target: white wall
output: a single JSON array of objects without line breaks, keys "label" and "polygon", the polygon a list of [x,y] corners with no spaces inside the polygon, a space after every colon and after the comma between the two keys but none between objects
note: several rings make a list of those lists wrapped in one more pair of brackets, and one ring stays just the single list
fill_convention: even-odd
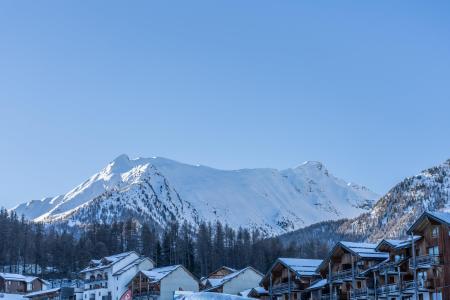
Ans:
[{"label": "white wall", "polygon": [[236,295],[240,292],[247,289],[259,286],[259,283],[262,279],[262,275],[256,272],[250,268],[228,282],[224,284],[223,289],[223,293]]},{"label": "white wall", "polygon": [[114,286],[112,290],[112,300],[119,300],[122,295],[124,294],[127,289],[127,285],[138,272],[144,270],[148,270],[154,267],[153,263],[148,259],[144,259],[140,264],[133,267],[123,273],[119,276],[112,276],[114,280]]},{"label": "white wall", "polygon": [[95,300],[101,300],[103,296],[107,296],[110,291],[111,293],[111,300],[119,300],[121,296],[126,292],[127,286],[126,286],[137,273],[142,270],[147,270],[155,267],[150,259],[144,259],[140,264],[133,267],[118,276],[113,276],[114,273],[126,266],[138,258],[138,257],[134,252],[132,254],[123,259],[111,268],[105,269],[98,271],[88,272],[85,274],[87,279],[92,274],[97,275],[98,272],[102,274],[107,273],[108,277],[107,283],[108,287],[99,289],[89,290],[85,290],[83,294],[83,300],[89,300],[91,294],[95,294]]},{"label": "white wall", "polygon": [[180,267],[174,271],[170,274],[161,280],[161,294],[159,298],[161,300],[169,300],[173,299],[173,295],[174,291],[180,290],[180,288],[184,291],[188,291],[199,292],[199,286],[198,281],[196,281],[184,268]]}]

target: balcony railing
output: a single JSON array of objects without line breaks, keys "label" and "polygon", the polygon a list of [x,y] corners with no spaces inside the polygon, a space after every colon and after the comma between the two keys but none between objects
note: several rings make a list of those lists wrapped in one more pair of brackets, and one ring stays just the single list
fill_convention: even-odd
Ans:
[{"label": "balcony railing", "polygon": [[[404,290],[415,289],[416,287],[416,282],[414,281],[405,281],[404,283],[403,281],[402,288]],[[425,281],[421,280],[418,280],[417,284],[417,288],[420,289],[424,289],[425,287]]]},{"label": "balcony railing", "polygon": [[385,273],[394,273],[398,272],[398,262],[391,262],[389,263],[383,264],[383,265],[379,267],[379,269],[380,273],[384,274]]},{"label": "balcony railing", "polygon": [[401,286],[400,285],[395,283],[396,284],[393,284],[383,285],[377,288],[377,294],[381,295],[384,294],[388,294],[397,293],[401,290]]},{"label": "balcony railing", "polygon": [[331,274],[331,277],[333,281],[339,280],[343,280],[347,278],[352,278],[353,273],[351,269],[347,270],[345,270],[337,272]]},{"label": "balcony railing", "polygon": [[134,300],[145,300],[158,298],[160,295],[160,291],[149,291],[147,292],[137,293],[133,293],[132,298]]},{"label": "balcony railing", "polygon": [[328,294],[322,294],[321,296],[321,300],[338,300],[338,296],[336,295],[331,295],[327,293]]},{"label": "balcony railing", "polygon": [[351,293],[351,297],[352,299],[365,297],[367,296],[371,296],[375,294],[374,290],[373,289],[365,288],[359,288],[361,289],[356,289]]},{"label": "balcony railing", "polygon": [[[416,265],[418,267],[423,267],[437,265],[441,264],[441,259],[439,255],[425,255],[421,256],[417,256],[415,259]],[[414,262],[413,258],[410,258],[409,260],[409,264],[410,268],[414,268]]]},{"label": "balcony railing", "polygon": [[87,280],[83,283],[85,284],[85,289],[89,290],[96,289],[107,288],[108,286],[108,282],[105,278],[104,280]]},{"label": "balcony railing", "polygon": [[285,283],[282,283],[273,285],[272,288],[272,293],[276,294],[279,293],[284,293],[290,291],[299,291],[300,289],[296,284],[292,282],[289,285],[289,282]]},{"label": "balcony railing", "polygon": [[[343,280],[347,279],[351,279],[353,275],[353,273],[352,269],[346,269],[348,270],[344,270],[332,273],[331,276],[332,281]],[[355,268],[354,270],[354,274],[356,278],[360,272],[364,271],[359,268]]]}]

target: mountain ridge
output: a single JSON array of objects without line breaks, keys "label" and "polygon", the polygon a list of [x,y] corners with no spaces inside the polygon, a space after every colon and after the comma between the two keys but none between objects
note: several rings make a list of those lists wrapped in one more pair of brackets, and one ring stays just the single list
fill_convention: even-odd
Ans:
[{"label": "mountain ridge", "polygon": [[222,170],[200,165],[195,166],[160,157],[131,159],[126,155],[120,155],[99,172],[65,194],[39,201],[33,200],[19,205],[13,208],[18,214],[23,214],[29,219],[47,223],[64,222],[70,225],[80,225],[98,220],[110,222],[115,218],[133,217],[142,221],[151,221],[163,227],[172,219],[197,224],[202,221],[212,222],[219,221],[226,222],[232,227],[258,228],[268,235],[280,234],[321,221],[346,217],[354,217],[367,210],[379,196],[363,186],[347,182],[332,175],[321,162],[308,161],[294,168],[282,170],[262,168],[231,170]]},{"label": "mountain ridge", "polygon": [[425,211],[450,211],[450,158],[442,163],[419,172],[415,175],[407,177],[393,187],[375,203],[371,210],[351,219],[341,220],[336,220],[314,224],[309,226],[280,236],[281,240],[285,243],[309,242],[312,238],[328,241],[330,246],[340,239],[360,241],[376,242],[383,238],[406,238],[406,229]]}]

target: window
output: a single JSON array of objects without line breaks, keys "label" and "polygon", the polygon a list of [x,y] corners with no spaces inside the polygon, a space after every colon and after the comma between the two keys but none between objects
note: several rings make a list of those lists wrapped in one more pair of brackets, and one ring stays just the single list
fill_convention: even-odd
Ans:
[{"label": "window", "polygon": [[397,255],[399,254],[395,255],[395,259],[394,257],[395,262],[399,262],[404,258],[403,255]]},{"label": "window", "polygon": [[439,250],[438,246],[433,246],[435,247],[429,247],[428,250],[428,255],[433,256],[438,256],[439,254]]},{"label": "window", "polygon": [[419,272],[418,271],[417,275],[419,286],[419,287],[423,287],[427,279],[427,272],[423,271]]},{"label": "window", "polygon": [[438,226],[434,226],[432,229],[432,237],[438,237],[439,233],[439,228]]}]

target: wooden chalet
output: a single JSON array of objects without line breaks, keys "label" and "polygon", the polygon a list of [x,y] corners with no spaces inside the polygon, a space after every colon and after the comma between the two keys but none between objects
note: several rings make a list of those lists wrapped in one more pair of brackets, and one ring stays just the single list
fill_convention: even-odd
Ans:
[{"label": "wooden chalet", "polygon": [[[372,290],[374,295],[377,299],[402,299],[402,297],[408,297],[410,294],[403,292],[403,287],[413,280],[413,273],[409,266],[409,260],[411,257],[411,240],[382,239],[375,250],[388,253],[389,258],[372,269],[374,274],[373,278],[376,289]],[[415,236],[414,241],[416,242],[422,238],[419,236]]]},{"label": "wooden chalet", "polygon": [[29,299],[32,300],[76,300],[76,295],[74,290],[76,290],[74,288],[66,287],[58,287],[60,288],[55,288],[44,290],[33,292],[26,295],[24,297]]},{"label": "wooden chalet", "polygon": [[377,244],[346,242],[342,241],[337,243],[333,248],[326,259],[318,266],[318,271],[323,278],[327,278],[326,284],[322,281],[322,287],[315,289],[311,289],[311,299],[329,299],[333,300],[342,299],[373,298],[372,293],[374,289],[374,284],[370,277],[372,268],[382,262],[388,259],[388,253],[379,252],[376,250]]},{"label": "wooden chalet", "polygon": [[37,277],[33,276],[27,276],[19,274],[9,273],[0,273],[0,292],[4,293],[17,294],[24,294],[35,291],[39,291],[43,289],[44,284],[43,280]]},{"label": "wooden chalet", "polygon": [[450,300],[450,213],[442,212],[424,212],[412,226],[408,229],[407,233],[412,236],[420,235],[421,239],[412,243],[411,248],[411,256],[409,259],[409,266],[412,270],[413,274],[413,280],[404,284],[403,289],[408,291],[418,299],[439,299]]},{"label": "wooden chalet", "polygon": [[147,271],[141,271],[136,274],[128,285],[131,290],[132,299],[143,300],[147,300],[151,299],[156,300],[168,300],[173,299],[174,291],[184,291],[199,292],[199,282],[194,275],[192,275],[183,265],[173,265],[175,266],[170,266],[152,269]]},{"label": "wooden chalet", "polygon": [[249,266],[245,268],[229,274],[223,277],[219,278],[208,278],[205,282],[203,291],[207,292],[211,292],[228,294],[237,295],[243,291],[258,286],[263,277],[261,273],[252,267]]},{"label": "wooden chalet", "polygon": [[322,263],[322,260],[314,259],[288,258],[278,258],[263,278],[260,284],[262,286],[268,291],[268,295],[270,299],[291,300],[309,299],[309,293],[307,290],[313,282],[321,278],[319,273],[316,272],[317,267]]}]

